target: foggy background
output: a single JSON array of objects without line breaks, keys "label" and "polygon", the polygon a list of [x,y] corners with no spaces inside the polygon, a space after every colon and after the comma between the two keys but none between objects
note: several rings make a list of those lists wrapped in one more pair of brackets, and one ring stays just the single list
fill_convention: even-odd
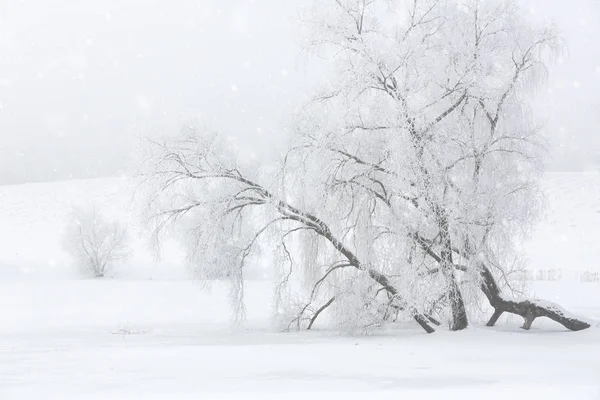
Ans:
[{"label": "foggy background", "polygon": [[[308,64],[300,52],[294,20],[298,8],[310,4],[310,0],[180,0],[174,1],[118,0],[77,1],[73,0],[2,0],[0,4],[0,184],[105,176],[125,173],[130,170],[138,137],[168,132],[193,119],[233,136],[251,151],[266,155],[284,141],[286,123],[292,112],[309,94],[320,74],[320,68]],[[568,45],[568,51],[551,71],[549,89],[540,92],[537,112],[547,121],[546,136],[551,140],[549,169],[556,171],[599,170],[600,163],[600,0],[520,0],[537,16],[555,19]]]}]

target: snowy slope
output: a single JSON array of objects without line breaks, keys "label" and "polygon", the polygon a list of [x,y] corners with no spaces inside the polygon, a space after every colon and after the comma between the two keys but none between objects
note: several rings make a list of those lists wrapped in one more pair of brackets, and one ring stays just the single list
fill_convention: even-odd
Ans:
[{"label": "snowy slope", "polygon": [[[108,215],[124,220],[132,229],[135,236],[135,255],[127,269],[130,276],[183,278],[187,276],[177,246],[172,245],[166,249],[171,249],[159,264],[154,264],[151,253],[146,245],[146,238],[140,235],[140,222],[133,200],[134,187],[131,181],[124,178],[104,178],[91,180],[81,180],[8,186],[0,186],[0,277],[17,276],[41,276],[68,277],[75,273],[68,258],[61,248],[61,233],[73,205],[86,205],[95,204]],[[532,271],[557,269],[561,271],[563,280],[578,280],[585,271],[600,272],[600,198],[600,173],[549,173],[543,183],[548,198],[544,220],[536,227],[530,240],[525,246],[529,261],[529,267]]]}]

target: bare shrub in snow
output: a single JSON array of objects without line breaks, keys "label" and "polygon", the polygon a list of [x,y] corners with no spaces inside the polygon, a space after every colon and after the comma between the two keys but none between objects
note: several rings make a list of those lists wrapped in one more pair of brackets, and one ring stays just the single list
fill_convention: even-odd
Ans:
[{"label": "bare shrub in snow", "polygon": [[428,333],[444,320],[452,331],[468,327],[468,314],[485,297],[495,311],[488,324],[493,325],[504,312],[522,315],[527,329],[536,317],[547,316],[576,331],[590,325],[545,307],[545,303],[513,300],[503,296],[519,263],[518,243],[535,221],[540,195],[536,184],[544,148],[539,126],[533,121],[529,106],[532,89],[543,81],[548,59],[561,44],[551,28],[533,25],[513,0],[430,0],[396,1],[318,0],[304,17],[309,33],[307,48],[332,61],[335,71],[331,79],[299,113],[288,150],[275,172],[247,166],[220,135],[193,128],[185,129],[181,136],[153,144],[145,175],[150,191],[149,216],[157,233],[193,214],[197,222],[190,248],[191,261],[231,272],[235,302],[243,300],[243,270],[260,246],[273,246],[276,302],[284,315],[295,312],[289,327],[311,328],[317,317],[328,312],[332,320],[345,327],[378,326],[401,319],[413,319]]},{"label": "bare shrub in snow", "polygon": [[596,271],[584,271],[580,276],[580,281],[583,282],[600,282],[600,272]]},{"label": "bare shrub in snow", "polygon": [[91,274],[95,277],[104,277],[119,262],[125,261],[130,256],[130,249],[128,243],[128,234],[125,226],[117,221],[110,220],[98,212],[96,207],[88,208],[73,208],[71,219],[64,232],[63,245],[65,250],[75,261],[80,269],[86,273]]}]

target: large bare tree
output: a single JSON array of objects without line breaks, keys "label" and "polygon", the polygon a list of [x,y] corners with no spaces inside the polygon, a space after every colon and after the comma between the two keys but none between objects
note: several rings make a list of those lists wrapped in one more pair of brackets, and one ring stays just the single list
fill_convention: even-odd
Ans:
[{"label": "large bare tree", "polygon": [[302,18],[309,30],[307,48],[331,59],[334,70],[330,81],[298,116],[290,146],[277,172],[266,179],[254,168],[243,168],[239,155],[232,155],[218,135],[188,128],[178,139],[155,144],[146,179],[154,183],[149,210],[157,232],[170,223],[185,218],[195,222],[190,248],[191,262],[230,270],[237,305],[243,298],[243,266],[259,245],[276,247],[276,292],[291,326],[311,328],[318,317],[327,309],[340,322],[364,326],[384,324],[404,316],[412,318],[428,333],[446,319],[452,331],[468,327],[468,309],[480,289],[496,312],[487,325],[493,325],[504,311],[523,316],[527,330],[536,317],[546,316],[576,331],[590,326],[553,304],[535,300],[514,300],[502,295],[502,287],[510,284],[511,266],[519,255],[514,245],[533,223],[539,198],[536,183],[542,152],[542,140],[529,108],[530,91],[543,80],[547,61],[561,44],[551,28],[534,26],[513,1],[451,0],[320,0]]}]

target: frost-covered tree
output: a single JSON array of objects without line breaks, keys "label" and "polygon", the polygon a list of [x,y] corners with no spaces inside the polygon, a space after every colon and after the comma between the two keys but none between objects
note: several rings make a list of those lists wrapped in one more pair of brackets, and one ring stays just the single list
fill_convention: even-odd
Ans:
[{"label": "frost-covered tree", "polygon": [[[440,319],[447,320],[451,331],[467,328],[469,308],[483,293],[496,312],[488,324],[492,326],[504,311],[524,316],[526,329],[537,316],[547,316],[574,330],[590,326],[568,315],[557,306],[538,301],[513,301],[501,295],[502,286],[510,284],[511,267],[519,257],[515,244],[533,223],[539,198],[536,184],[543,144],[528,105],[532,89],[543,81],[547,61],[561,44],[551,28],[532,25],[514,1],[494,0],[319,0],[303,17],[309,33],[307,48],[331,59],[334,70],[330,81],[299,114],[290,146],[277,173],[266,179],[254,169],[244,169],[219,136],[190,128],[179,138],[156,145],[147,178],[155,184],[149,208],[157,230],[189,213],[202,218],[189,253],[215,267],[234,270],[237,291],[243,290],[243,267],[259,242],[274,247],[276,255],[276,298],[291,326],[310,328],[327,308],[338,323],[352,327],[376,326],[408,316],[430,333]],[[222,251],[213,242],[228,249]]]},{"label": "frost-covered tree", "polygon": [[130,254],[127,231],[125,227],[117,221],[111,221],[97,211],[96,207],[88,208],[74,208],[69,222],[64,231],[63,238],[63,246],[65,250],[74,260],[82,271],[99,278],[103,277],[119,262],[126,260]]}]

